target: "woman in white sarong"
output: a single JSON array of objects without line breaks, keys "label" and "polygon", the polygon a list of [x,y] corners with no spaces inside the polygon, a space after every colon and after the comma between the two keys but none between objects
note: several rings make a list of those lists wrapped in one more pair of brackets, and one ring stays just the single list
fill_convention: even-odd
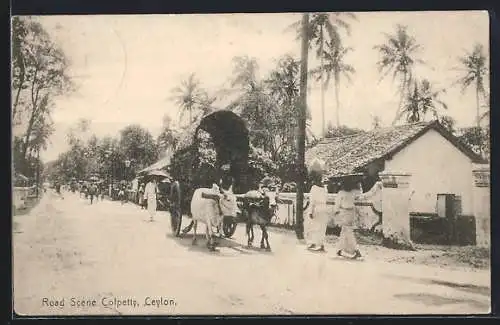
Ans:
[{"label": "woman in white sarong", "polygon": [[341,227],[341,232],[338,245],[337,256],[344,256],[352,258],[359,258],[361,256],[354,233],[356,215],[354,202],[355,200],[355,196],[359,191],[359,183],[353,178],[348,176],[341,181],[341,188],[337,195],[335,202],[336,215],[336,219],[340,221]]},{"label": "woman in white sarong", "polygon": [[309,218],[306,228],[307,232],[308,249],[315,251],[325,251],[324,242],[328,220],[328,215],[326,202],[327,200],[327,188],[322,184],[322,180],[324,169],[324,163],[321,161],[316,159],[311,165],[310,170],[310,178],[313,184],[310,191],[310,209],[308,214]]},{"label": "woman in white sarong", "polygon": [[146,186],[144,196],[147,201],[147,209],[149,213],[150,217],[150,221],[154,221],[154,218],[156,214],[157,206],[157,192],[158,192],[156,179],[153,178]]}]

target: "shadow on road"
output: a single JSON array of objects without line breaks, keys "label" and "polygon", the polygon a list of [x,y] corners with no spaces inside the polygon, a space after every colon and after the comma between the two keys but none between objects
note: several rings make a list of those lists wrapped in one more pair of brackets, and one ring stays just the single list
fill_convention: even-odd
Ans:
[{"label": "shadow on road", "polygon": [[434,284],[439,285],[451,287],[460,290],[489,297],[490,297],[491,293],[491,291],[489,287],[484,286],[480,286],[469,284],[460,284],[446,281],[438,280],[427,280],[426,282],[430,284]]},{"label": "shadow on road", "polygon": [[[184,234],[179,237],[175,237],[175,236],[171,234],[167,234],[166,237],[175,241],[179,245],[185,247],[187,250],[200,252],[208,254],[214,254],[214,252],[209,251],[206,245],[206,238],[204,234],[197,234],[197,244],[192,246],[192,242],[194,234],[190,233],[188,234]],[[259,254],[272,254],[272,253],[259,248],[251,247],[244,246],[237,242],[236,241],[224,238],[217,238],[217,250],[215,253],[221,249],[228,248],[239,253],[239,254],[248,255],[256,253]]]},{"label": "shadow on road", "polygon": [[467,304],[472,307],[476,309],[483,310],[487,311],[490,308],[489,304],[472,299],[454,298],[444,297],[439,295],[426,293],[408,293],[406,294],[395,294],[394,297],[399,299],[403,299],[422,303],[428,306],[440,306],[454,304]]},{"label": "shadow on road", "polygon": [[[352,259],[354,258],[345,257],[333,256],[329,259],[336,261],[347,263],[358,263],[366,261],[362,258]],[[317,254],[319,253],[315,253],[313,254]]]},{"label": "shadow on road", "polygon": [[417,283],[429,285],[439,285],[448,287],[463,291],[470,293],[482,295],[487,297],[491,297],[491,292],[490,288],[486,286],[482,286],[471,284],[467,284],[451,282],[442,280],[432,279],[418,278],[406,276],[392,275],[386,274],[387,277],[393,278],[397,278],[410,281]]}]

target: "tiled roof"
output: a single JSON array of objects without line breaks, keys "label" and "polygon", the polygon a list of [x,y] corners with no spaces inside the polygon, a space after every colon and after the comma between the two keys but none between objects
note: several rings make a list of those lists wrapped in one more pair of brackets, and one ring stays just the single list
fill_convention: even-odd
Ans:
[{"label": "tiled roof", "polygon": [[389,156],[394,154],[408,144],[431,128],[433,128],[449,140],[460,150],[474,161],[481,161],[481,158],[474,154],[471,150],[460,144],[458,140],[435,121],[431,122],[423,122],[412,124],[378,129],[349,136],[322,139],[318,144],[308,150],[305,156],[306,166],[316,157],[325,161],[326,166],[326,177],[333,177],[358,172],[364,167],[375,160]]}]

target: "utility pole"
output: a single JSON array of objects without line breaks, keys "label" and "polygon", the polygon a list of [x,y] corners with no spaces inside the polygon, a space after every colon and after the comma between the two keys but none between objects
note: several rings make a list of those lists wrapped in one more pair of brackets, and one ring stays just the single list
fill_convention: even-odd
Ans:
[{"label": "utility pole", "polygon": [[307,106],[307,85],[308,63],[308,55],[309,37],[308,33],[309,17],[309,13],[304,13],[302,19],[302,32],[301,55],[300,82],[300,105],[299,120],[297,132],[298,136],[297,142],[298,152],[296,168],[297,166],[297,176],[296,212],[296,235],[299,240],[304,239],[304,217],[303,217],[305,177],[305,138],[306,128]]}]

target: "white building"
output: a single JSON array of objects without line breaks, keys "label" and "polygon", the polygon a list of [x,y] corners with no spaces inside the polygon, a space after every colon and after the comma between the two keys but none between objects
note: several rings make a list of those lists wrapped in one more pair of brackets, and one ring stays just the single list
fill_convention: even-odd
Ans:
[{"label": "white building", "polygon": [[412,192],[410,204],[410,211],[416,213],[436,213],[437,194],[454,194],[461,197],[462,207],[462,215],[473,215],[473,169],[475,164],[483,164],[487,162],[460,142],[456,137],[436,121],[432,121],[379,129],[348,136],[324,139],[306,152],[306,162],[316,157],[323,159],[326,163],[327,175],[331,177],[356,172],[364,173],[367,177],[367,181],[364,191],[368,190],[373,185],[380,171],[399,171],[411,174],[410,192]]}]

